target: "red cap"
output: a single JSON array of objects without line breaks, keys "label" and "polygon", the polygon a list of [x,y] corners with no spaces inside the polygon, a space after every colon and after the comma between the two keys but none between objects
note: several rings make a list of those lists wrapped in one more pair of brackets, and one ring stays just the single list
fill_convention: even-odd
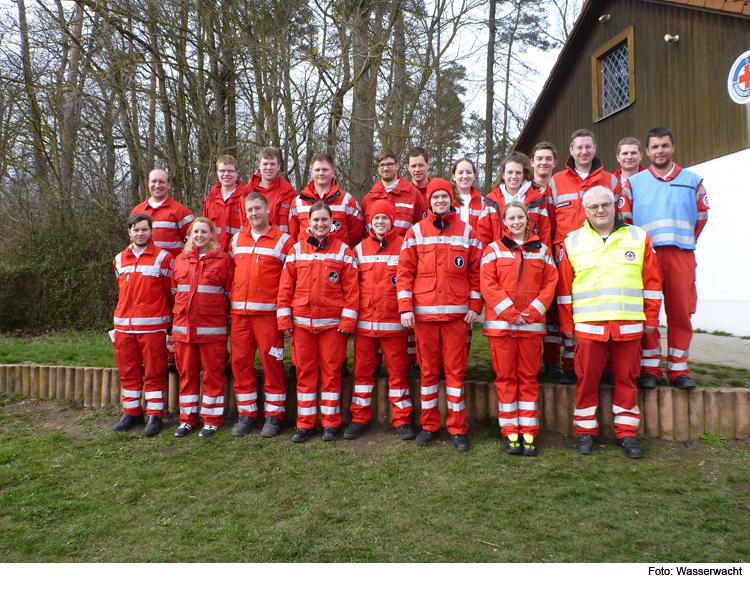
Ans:
[{"label": "red cap", "polygon": [[439,190],[443,190],[447,192],[452,199],[454,195],[453,188],[449,182],[441,178],[434,178],[427,184],[426,195],[428,202],[430,201],[433,193]]},{"label": "red cap", "polygon": [[369,209],[370,221],[376,214],[384,214],[388,216],[391,222],[391,226],[395,227],[395,208],[388,199],[375,199],[373,205]]}]

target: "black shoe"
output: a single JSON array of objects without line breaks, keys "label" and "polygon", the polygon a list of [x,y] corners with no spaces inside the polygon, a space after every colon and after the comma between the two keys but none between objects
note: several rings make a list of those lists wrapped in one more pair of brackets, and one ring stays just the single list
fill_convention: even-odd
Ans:
[{"label": "black shoe", "polygon": [[350,373],[347,366],[346,365],[342,365],[341,370],[341,376],[344,377],[350,377]]},{"label": "black shoe", "polygon": [[676,379],[672,381],[671,386],[680,389],[695,389],[697,386],[695,382],[689,376],[685,374],[681,374]]},{"label": "black shoe", "polygon": [[627,458],[636,459],[644,457],[643,449],[640,447],[635,437],[630,436],[617,439],[617,447],[622,447]]},{"label": "black shoe", "polygon": [[667,387],[670,385],[668,380],[665,374],[662,374],[661,378],[659,382],[659,386]]},{"label": "black shoe", "polygon": [[594,436],[586,433],[579,436],[578,453],[587,455],[592,454],[594,450],[595,440]]},{"label": "black shoe", "polygon": [[181,423],[177,430],[175,432],[175,437],[183,437],[187,435],[191,432],[193,428],[190,424],[186,423]]},{"label": "black shoe", "polygon": [[656,389],[659,385],[659,380],[656,375],[648,373],[650,374],[644,374],[640,379],[640,387],[643,389]]},{"label": "black shoe", "polygon": [[573,385],[577,384],[577,376],[574,370],[565,370],[559,380],[558,383],[562,385]]},{"label": "black shoe", "polygon": [[176,362],[174,357],[170,357],[169,359],[168,357],[168,366],[167,371],[170,372],[177,372]]},{"label": "black shoe", "polygon": [[245,415],[244,416],[240,416],[237,422],[234,426],[230,434],[235,437],[244,437],[257,427],[257,421],[255,418]]},{"label": "black shoe", "polygon": [[121,420],[110,429],[114,432],[125,432],[129,430],[136,425],[140,425],[144,424],[144,419],[143,415],[134,416],[127,414],[123,414]]},{"label": "black shoe", "polygon": [[548,378],[557,379],[562,378],[563,374],[560,363],[555,363],[554,362],[545,364],[544,373]]},{"label": "black shoe", "polygon": [[531,457],[539,455],[538,454],[536,447],[534,443],[534,437],[529,434],[524,434],[521,440],[522,455]]},{"label": "black shoe", "polygon": [[600,384],[607,385],[614,385],[615,383],[614,375],[612,370],[604,370],[601,376],[600,380]]},{"label": "black shoe", "polygon": [[162,419],[156,416],[150,416],[147,424],[144,431],[144,435],[147,437],[152,437],[156,435],[161,432],[163,424]]},{"label": "black shoe", "polygon": [[404,424],[396,428],[396,432],[401,440],[411,440],[416,438],[416,434],[412,426],[408,424]]},{"label": "black shoe", "polygon": [[515,439],[511,439],[511,437],[504,437],[504,451],[509,454],[516,455],[523,453],[520,445],[519,436],[516,434],[514,434]]},{"label": "black shoe", "polygon": [[302,428],[298,428],[292,436],[291,441],[295,443],[304,443],[308,441],[312,433],[311,429]]},{"label": "black shoe", "polygon": [[422,430],[416,437],[416,445],[423,447],[429,446],[432,442],[436,433],[437,432],[433,432],[426,430]]},{"label": "black shoe", "polygon": [[204,426],[199,433],[199,437],[204,438],[208,438],[213,436],[217,431],[219,427],[212,425],[204,425]]},{"label": "black shoe", "polygon": [[281,422],[278,418],[274,417],[267,417],[263,428],[261,431],[261,437],[272,438],[278,436],[280,430]]},{"label": "black shoe", "polygon": [[325,427],[323,433],[322,440],[325,442],[337,441],[339,438],[338,429],[333,427]]},{"label": "black shoe", "polygon": [[357,422],[352,422],[347,428],[344,433],[344,438],[348,440],[352,440],[356,439],[366,432],[369,428],[369,424],[364,424]]},{"label": "black shoe", "polygon": [[454,448],[458,453],[464,453],[470,451],[470,444],[468,439],[465,435],[461,434],[458,434],[450,436],[453,442]]}]

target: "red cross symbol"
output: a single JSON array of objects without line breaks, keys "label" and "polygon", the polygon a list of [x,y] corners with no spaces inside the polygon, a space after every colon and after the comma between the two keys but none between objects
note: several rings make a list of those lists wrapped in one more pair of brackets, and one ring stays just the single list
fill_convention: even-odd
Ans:
[{"label": "red cross symbol", "polygon": [[739,86],[742,90],[746,90],[750,89],[750,64],[745,64],[740,73],[738,77]]}]

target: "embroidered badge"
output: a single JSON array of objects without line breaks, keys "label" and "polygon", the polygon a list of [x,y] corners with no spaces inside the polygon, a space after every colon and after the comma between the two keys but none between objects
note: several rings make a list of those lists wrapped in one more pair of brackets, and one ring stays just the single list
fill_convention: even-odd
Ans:
[{"label": "embroidered badge", "polygon": [[340,221],[334,219],[332,222],[332,231],[336,231],[340,230],[341,226],[341,225]]},{"label": "embroidered badge", "polygon": [[709,207],[708,195],[704,195],[702,200],[705,207]]},{"label": "embroidered badge", "polygon": [[329,282],[333,283],[337,282],[339,278],[339,274],[335,271],[331,271],[328,276]]},{"label": "embroidered badge", "polygon": [[625,257],[627,261],[632,262],[636,259],[636,255],[633,251],[629,250],[625,252]]},{"label": "embroidered badge", "polygon": [[461,268],[464,266],[465,262],[463,257],[459,256],[458,256],[454,258],[454,264],[457,268]]},{"label": "embroidered badge", "polygon": [[558,262],[560,262],[563,260],[564,256],[564,251],[561,247],[559,254],[558,255]]},{"label": "embroidered badge", "polygon": [[391,282],[393,286],[396,286],[396,277],[395,275],[391,277]]},{"label": "embroidered badge", "polygon": [[617,204],[618,208],[623,208],[625,203],[624,198],[621,196],[618,200]]}]

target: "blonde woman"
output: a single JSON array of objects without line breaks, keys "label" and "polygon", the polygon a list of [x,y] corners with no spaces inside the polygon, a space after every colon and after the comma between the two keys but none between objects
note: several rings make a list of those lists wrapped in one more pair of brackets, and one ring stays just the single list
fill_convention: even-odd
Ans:
[{"label": "blonde woman", "polygon": [[181,383],[179,396],[180,412],[180,425],[175,434],[178,438],[189,434],[198,424],[200,381],[201,366],[203,368],[203,398],[199,413],[205,424],[199,435],[203,437],[211,437],[223,423],[224,397],[224,373],[227,350],[228,298],[233,281],[234,267],[231,257],[221,248],[216,237],[216,227],[212,221],[204,217],[198,217],[191,225],[184,251],[176,258],[172,274],[173,291],[175,299],[172,333],[175,343],[176,361]]}]

